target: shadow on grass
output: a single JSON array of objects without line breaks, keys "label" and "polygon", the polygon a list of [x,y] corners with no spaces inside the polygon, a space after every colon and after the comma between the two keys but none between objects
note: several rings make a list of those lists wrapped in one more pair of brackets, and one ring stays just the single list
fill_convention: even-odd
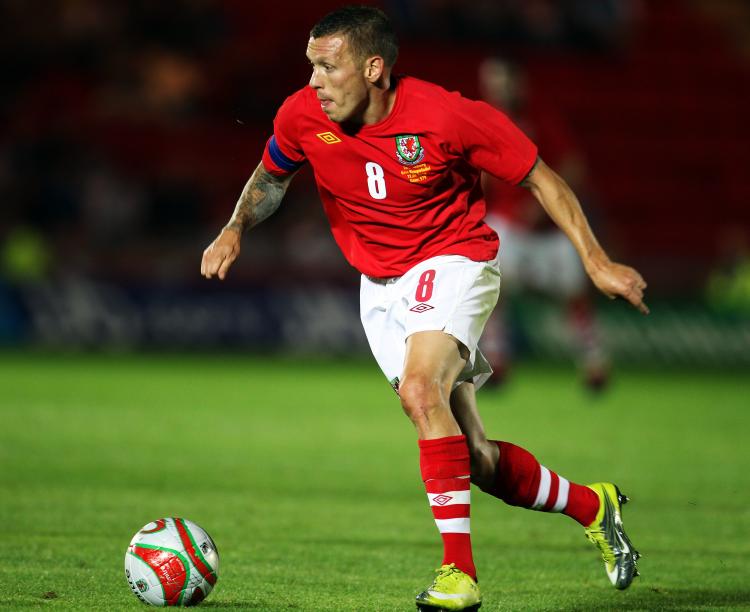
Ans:
[{"label": "shadow on grass", "polygon": [[247,600],[231,600],[227,601],[202,601],[199,608],[232,608],[252,610],[271,610],[302,609],[299,605],[287,602]]},{"label": "shadow on grass", "polygon": [[[609,601],[598,610],[686,610],[698,608],[726,607],[748,609],[750,605],[750,590],[727,590],[719,591],[704,589],[676,589],[672,588],[666,589],[655,587],[648,587],[628,592],[623,598],[616,601]],[[588,605],[572,608],[578,611],[591,610]]]},{"label": "shadow on grass", "polygon": [[[717,591],[697,589],[662,589],[655,587],[629,592],[622,597],[606,602],[600,600],[594,609],[591,604],[573,605],[564,609],[574,612],[588,612],[593,609],[599,610],[685,610],[718,607],[746,609],[750,606],[750,591]],[[201,608],[215,608],[265,610],[280,610],[303,609],[304,606],[293,603],[276,600],[261,601],[254,599],[250,600],[208,601],[201,602]]]}]

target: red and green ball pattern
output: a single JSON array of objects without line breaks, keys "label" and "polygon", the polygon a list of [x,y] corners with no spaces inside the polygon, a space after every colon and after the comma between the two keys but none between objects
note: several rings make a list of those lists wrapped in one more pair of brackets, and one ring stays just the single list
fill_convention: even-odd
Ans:
[{"label": "red and green ball pattern", "polygon": [[[204,599],[216,583],[218,576],[218,553],[210,536],[196,524],[181,518],[166,518],[151,522],[136,534],[128,549],[125,562],[127,579],[135,595],[146,603],[159,606],[195,605]],[[196,543],[196,532],[201,544]],[[201,546],[206,547],[206,554],[201,550]],[[141,563],[134,563],[136,558]]]}]

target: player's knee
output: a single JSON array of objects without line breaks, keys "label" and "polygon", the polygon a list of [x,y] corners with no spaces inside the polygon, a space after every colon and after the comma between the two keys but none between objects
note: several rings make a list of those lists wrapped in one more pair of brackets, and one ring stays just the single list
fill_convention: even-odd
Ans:
[{"label": "player's knee", "polygon": [[399,393],[403,410],[410,419],[416,424],[427,422],[436,411],[442,410],[447,403],[446,394],[439,382],[432,377],[420,374],[405,375],[399,386]]}]

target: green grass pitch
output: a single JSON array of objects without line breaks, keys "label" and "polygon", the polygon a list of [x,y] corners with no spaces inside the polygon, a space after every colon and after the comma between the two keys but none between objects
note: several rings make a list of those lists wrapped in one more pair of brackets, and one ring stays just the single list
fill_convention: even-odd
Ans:
[{"label": "green grass pitch", "polygon": [[[38,607],[66,609],[143,609],[124,582],[123,556],[131,535],[145,523],[162,516],[184,516],[202,525],[215,538],[222,560],[218,585],[203,606],[213,609],[367,611],[412,610],[414,594],[428,584],[441,558],[441,544],[419,478],[416,438],[391,389],[371,361],[299,361],[287,357],[41,356],[5,353],[0,362],[0,607]],[[473,488],[472,536],[486,610],[687,610],[750,609],[750,455],[747,442],[750,407],[747,379],[738,373],[619,371],[610,392],[592,399],[578,385],[573,369],[520,365],[507,390],[481,392],[480,405],[489,434],[527,447],[548,467],[577,482],[613,479],[633,500],[625,509],[625,525],[642,554],[641,575],[625,593],[611,589],[596,551],[584,538],[582,529],[566,517],[511,508]]]}]

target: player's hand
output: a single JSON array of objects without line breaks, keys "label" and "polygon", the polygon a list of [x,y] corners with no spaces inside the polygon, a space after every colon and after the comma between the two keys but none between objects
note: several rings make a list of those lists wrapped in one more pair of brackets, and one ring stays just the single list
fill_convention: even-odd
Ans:
[{"label": "player's hand", "polygon": [[596,263],[597,265],[586,268],[596,287],[611,299],[619,297],[627,300],[643,314],[649,314],[649,309],[643,300],[644,294],[647,284],[640,274],[634,269],[628,266],[609,261]]},{"label": "player's hand", "polygon": [[222,280],[224,280],[229,269],[240,253],[240,249],[241,235],[239,231],[229,228],[224,228],[216,239],[204,250],[201,265],[201,275],[209,279],[216,275]]}]

